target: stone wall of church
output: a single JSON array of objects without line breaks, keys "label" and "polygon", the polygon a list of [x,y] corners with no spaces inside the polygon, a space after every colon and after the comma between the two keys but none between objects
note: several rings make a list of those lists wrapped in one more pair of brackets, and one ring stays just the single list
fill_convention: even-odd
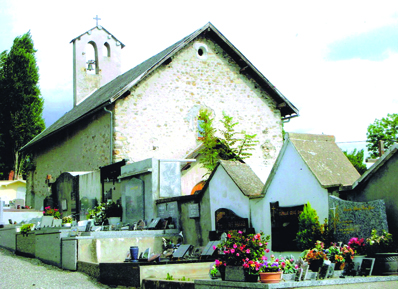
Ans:
[{"label": "stone wall of church", "polygon": [[220,129],[223,111],[240,124],[235,127],[237,131],[245,130],[248,134],[257,134],[256,138],[259,142],[255,149],[251,158],[246,161],[264,183],[282,145],[282,125],[280,112],[276,107],[274,100],[269,97],[254,80],[239,72],[239,66],[216,44],[205,38],[199,38],[172,57],[172,62],[163,65],[141,82],[132,91],[131,95],[116,102],[115,109],[115,144],[114,157],[116,161],[126,158],[132,161],[137,161],[148,158],[182,158],[200,144],[197,133],[197,116],[201,108],[208,108],[212,110],[215,118],[214,124]]},{"label": "stone wall of church", "polygon": [[[99,112],[96,116],[92,116],[76,125],[71,126],[56,137],[51,138],[51,141],[43,141],[41,145],[43,146],[39,154],[35,156],[34,160],[36,165],[35,171],[30,175],[27,188],[28,204],[34,206],[39,209],[42,203],[43,198],[50,195],[47,179],[47,175],[51,175],[53,181],[63,172],[84,171],[90,171],[95,170],[102,166],[110,164],[110,114],[105,112]],[[33,190],[35,195],[30,194]]]}]

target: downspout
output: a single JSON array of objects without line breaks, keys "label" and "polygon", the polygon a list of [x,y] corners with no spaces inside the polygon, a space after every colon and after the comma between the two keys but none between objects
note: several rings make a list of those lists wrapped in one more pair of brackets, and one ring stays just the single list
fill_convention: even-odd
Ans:
[{"label": "downspout", "polygon": [[104,111],[108,113],[110,113],[110,145],[110,164],[114,163],[113,162],[113,112],[109,110],[108,111],[106,107],[104,107]]}]

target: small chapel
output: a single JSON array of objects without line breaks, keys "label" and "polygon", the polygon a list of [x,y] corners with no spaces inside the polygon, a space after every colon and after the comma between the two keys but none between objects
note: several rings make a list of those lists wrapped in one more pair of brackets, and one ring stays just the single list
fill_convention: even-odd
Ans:
[{"label": "small chapel", "polygon": [[[96,26],[71,40],[73,47],[73,102],[73,108],[23,147],[22,150],[32,153],[35,166],[27,175],[26,204],[39,210],[43,205],[43,200],[51,194],[51,185],[65,172],[89,172],[118,163],[129,164],[152,158],[181,160],[181,182],[180,195],[189,195],[197,184],[203,181],[204,170],[199,163],[194,161],[202,144],[198,127],[198,117],[201,110],[205,109],[211,112],[216,129],[220,128],[223,113],[233,117],[239,123],[234,129],[256,135],[257,143],[250,158],[244,160],[264,184],[283,144],[282,128],[283,122],[300,115],[298,110],[213,24],[208,23],[125,73],[121,73],[121,53],[125,45],[97,22]],[[98,187],[103,196],[105,190],[103,185]]]}]

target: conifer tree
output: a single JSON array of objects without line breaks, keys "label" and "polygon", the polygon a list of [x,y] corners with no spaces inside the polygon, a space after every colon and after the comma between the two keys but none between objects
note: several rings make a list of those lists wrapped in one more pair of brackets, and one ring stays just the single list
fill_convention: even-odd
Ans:
[{"label": "conifer tree", "polygon": [[15,38],[12,46],[9,52],[5,51],[0,54],[0,173],[3,179],[7,177],[10,171],[14,170],[16,178],[23,173],[23,167],[26,167],[25,159],[28,159],[28,154],[19,152],[22,147],[45,128],[44,121],[42,117],[43,105],[43,100],[40,95],[40,90],[38,86],[39,74],[35,56],[36,52],[30,32]]}]

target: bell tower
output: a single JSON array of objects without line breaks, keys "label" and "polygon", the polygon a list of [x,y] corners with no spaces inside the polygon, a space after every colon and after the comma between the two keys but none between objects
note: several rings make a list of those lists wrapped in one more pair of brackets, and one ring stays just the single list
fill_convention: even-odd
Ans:
[{"label": "bell tower", "polygon": [[72,40],[73,46],[73,105],[76,106],[84,100],[88,96],[101,87],[121,74],[121,50],[126,46],[104,28],[98,24],[98,15],[94,18],[97,22],[97,25],[93,28]]}]

